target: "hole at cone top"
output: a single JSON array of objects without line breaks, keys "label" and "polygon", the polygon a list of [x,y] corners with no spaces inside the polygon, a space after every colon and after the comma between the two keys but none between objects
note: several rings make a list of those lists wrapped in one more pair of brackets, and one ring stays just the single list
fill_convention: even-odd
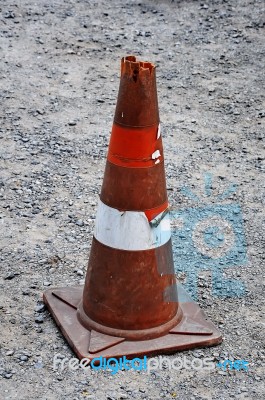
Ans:
[{"label": "hole at cone top", "polygon": [[131,73],[134,81],[136,82],[138,76],[140,72],[146,70],[144,71],[149,70],[150,76],[155,67],[155,65],[150,62],[142,61],[137,61],[136,57],[132,55],[128,56],[127,56],[122,59],[122,65],[126,64],[125,69],[126,71]]}]

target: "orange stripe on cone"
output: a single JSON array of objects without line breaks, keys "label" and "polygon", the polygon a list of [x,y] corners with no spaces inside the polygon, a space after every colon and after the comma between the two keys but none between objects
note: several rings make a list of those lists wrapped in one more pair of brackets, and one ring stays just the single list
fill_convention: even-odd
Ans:
[{"label": "orange stripe on cone", "polygon": [[163,160],[163,149],[161,136],[158,137],[159,126],[156,125],[151,127],[139,128],[134,128],[122,126],[114,123],[111,135],[108,156],[109,161],[116,165],[130,168],[135,167],[151,167],[157,164]]}]

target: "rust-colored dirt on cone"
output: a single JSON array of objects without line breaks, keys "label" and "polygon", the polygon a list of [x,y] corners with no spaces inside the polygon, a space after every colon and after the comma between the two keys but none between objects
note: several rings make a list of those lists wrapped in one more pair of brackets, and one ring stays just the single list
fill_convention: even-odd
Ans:
[{"label": "rust-colored dirt on cone", "polygon": [[84,288],[74,287],[47,290],[44,294],[44,300],[67,340],[79,358],[118,357],[125,355],[129,358],[140,356],[174,352],[199,346],[210,346],[221,342],[221,335],[212,323],[206,319],[199,307],[176,281],[173,260],[164,165],[163,148],[160,127],[156,87],[155,66],[148,62],[137,61],[134,56],[128,56],[121,60],[121,80],[102,188],[99,201],[96,222]]}]

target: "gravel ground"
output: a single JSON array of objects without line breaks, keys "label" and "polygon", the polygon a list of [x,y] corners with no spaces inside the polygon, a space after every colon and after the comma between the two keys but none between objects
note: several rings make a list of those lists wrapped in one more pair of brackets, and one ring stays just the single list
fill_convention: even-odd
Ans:
[{"label": "gravel ground", "polygon": [[[0,298],[1,331],[0,360],[1,399],[154,399],[202,400],[207,399],[264,399],[264,302],[262,278],[264,263],[264,122],[265,112],[264,89],[264,44],[265,11],[263,0],[148,1],[66,0],[0,0],[0,31],[1,161],[0,193],[1,259]],[[225,269],[225,277],[239,280],[246,285],[244,296],[224,298],[214,295],[211,270],[201,270],[199,276],[198,302],[208,316],[220,329],[224,337],[223,343],[217,347],[183,352],[177,356],[192,358],[213,357],[215,361],[244,359],[249,362],[249,371],[223,370],[170,370],[165,368],[154,373],[121,371],[114,375],[107,371],[53,371],[53,357],[57,352],[69,358],[74,356],[41,301],[43,292],[47,287],[83,284],[92,236],[98,196],[102,181],[105,159],[119,82],[120,57],[129,54],[135,54],[156,64],[161,121],[166,161],[166,169],[169,199],[175,210],[194,205],[180,189],[186,184],[205,201],[203,176],[207,172],[213,175],[213,194],[222,193],[232,181],[238,188],[225,202],[241,204],[247,245],[248,261]],[[185,284],[185,271],[178,276]]]}]

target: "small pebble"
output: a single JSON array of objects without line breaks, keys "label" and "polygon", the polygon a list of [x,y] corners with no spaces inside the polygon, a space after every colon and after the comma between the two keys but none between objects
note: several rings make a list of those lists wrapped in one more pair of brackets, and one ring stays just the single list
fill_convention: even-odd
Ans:
[{"label": "small pebble", "polygon": [[46,308],[45,304],[39,304],[35,307],[35,311],[39,313],[44,312]]},{"label": "small pebble", "polygon": [[35,319],[35,322],[38,323],[43,323],[44,321],[44,317],[42,315],[38,315]]},{"label": "small pebble", "polygon": [[10,273],[3,278],[6,280],[11,280],[16,276],[20,274],[16,272],[12,272]]}]

